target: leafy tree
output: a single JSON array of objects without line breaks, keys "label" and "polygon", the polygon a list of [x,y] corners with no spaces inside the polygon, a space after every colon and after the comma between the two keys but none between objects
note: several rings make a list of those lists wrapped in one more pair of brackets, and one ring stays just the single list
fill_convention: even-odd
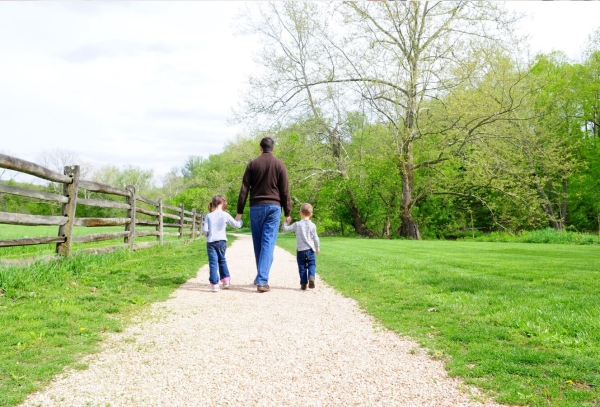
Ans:
[{"label": "leafy tree", "polygon": [[[326,140],[343,180],[350,181],[348,163],[355,159],[347,154],[348,136],[342,130],[348,112],[365,106],[389,127],[388,147],[394,152],[395,172],[402,189],[399,202],[400,235],[418,239],[420,235],[411,211],[431,190],[427,183],[415,192],[415,179],[419,170],[434,167],[448,159],[455,149],[449,147],[467,144],[476,130],[508,115],[517,106],[519,96],[509,91],[512,83],[497,82],[507,91],[502,99],[495,99],[491,110],[476,109],[477,116],[456,126],[461,117],[441,104],[437,109],[440,114],[434,117],[426,107],[434,100],[441,100],[461,85],[467,86],[489,72],[492,52],[508,52],[509,45],[505,39],[510,37],[511,18],[496,4],[480,2],[399,2],[365,3],[346,2],[328,6],[300,3],[271,4],[258,9],[259,22],[253,25],[254,32],[261,34],[265,41],[265,49],[261,54],[260,63],[266,68],[264,74],[251,80],[251,93],[245,111],[295,119],[303,115],[322,123]],[[356,231],[361,233],[368,229],[353,189],[348,189]],[[429,148],[421,153],[415,151],[422,143]],[[345,27],[340,34],[335,34],[337,25]]]}]

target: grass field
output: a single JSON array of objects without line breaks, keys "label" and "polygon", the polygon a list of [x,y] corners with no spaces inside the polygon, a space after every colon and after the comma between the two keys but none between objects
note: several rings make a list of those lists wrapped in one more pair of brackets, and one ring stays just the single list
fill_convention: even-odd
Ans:
[{"label": "grass field", "polygon": [[[326,237],[321,239],[321,253],[317,258],[317,271],[323,280],[347,296],[356,299],[363,308],[378,319],[386,327],[416,340],[434,356],[445,360],[450,375],[463,377],[466,382],[485,390],[501,403],[537,406],[598,406],[600,402],[600,247],[542,244],[431,241],[377,240]],[[280,235],[278,244],[295,254],[295,239],[293,234]]]},{"label": "grass field", "polygon": [[140,311],[153,302],[163,300],[180,285],[196,274],[198,269],[207,262],[205,240],[159,246],[133,252],[123,250],[101,255],[79,254],[66,260],[43,263],[39,262],[27,267],[0,267],[0,406],[12,406],[21,402],[27,394],[46,385],[55,373],[61,372],[66,365],[83,370],[88,367],[77,363],[81,356],[98,351],[102,334],[120,331],[133,315],[139,315]]},{"label": "grass field", "polygon": [[[56,236],[58,232],[58,226],[20,226],[0,224],[0,239],[15,239],[27,237],[39,237]],[[11,259],[26,258],[47,255],[51,255],[55,253],[56,244],[44,244],[39,245],[8,247],[0,248],[0,258],[5,259]],[[91,234],[123,232],[125,227],[74,227],[73,235],[78,236]],[[109,246],[123,243],[123,238],[89,243],[79,243],[73,244],[73,251],[87,248]],[[157,240],[155,236],[136,237],[135,242],[145,242]],[[155,230],[155,227],[138,227],[137,230]],[[165,236],[163,240],[177,240],[177,236]],[[174,232],[178,229],[170,228],[165,228],[165,232]],[[184,229],[184,234],[188,231]]]}]

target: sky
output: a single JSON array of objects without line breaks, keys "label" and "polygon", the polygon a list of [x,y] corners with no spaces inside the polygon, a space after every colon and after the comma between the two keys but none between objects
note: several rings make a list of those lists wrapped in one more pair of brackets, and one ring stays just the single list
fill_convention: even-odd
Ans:
[{"label": "sky", "polygon": [[[71,151],[85,163],[96,168],[108,165],[137,167],[153,170],[158,183],[173,168],[181,167],[190,155],[207,157],[222,151],[226,143],[244,132],[244,127],[227,124],[249,75],[257,69],[251,56],[258,48],[255,38],[235,34],[240,21],[234,18],[246,3],[233,1],[157,2],[144,1],[126,2],[67,2],[0,2],[0,152],[40,164],[43,155],[58,149]],[[507,7],[528,14],[521,24],[521,32],[528,35],[532,53],[560,50],[577,59],[589,34],[599,27],[600,1],[508,1]]]}]

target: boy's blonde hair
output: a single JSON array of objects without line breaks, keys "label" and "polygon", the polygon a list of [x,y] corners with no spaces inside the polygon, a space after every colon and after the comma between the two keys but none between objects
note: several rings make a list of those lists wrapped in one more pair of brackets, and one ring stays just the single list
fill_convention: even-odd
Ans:
[{"label": "boy's blonde hair", "polygon": [[300,211],[304,216],[312,216],[313,214],[313,209],[312,205],[308,203],[303,203],[305,204],[302,204]]},{"label": "boy's blonde hair", "polygon": [[218,205],[221,204],[223,205],[221,209],[226,210],[227,206],[227,202],[226,198],[222,195],[218,194],[214,195],[211,201],[208,205],[208,212],[212,212],[217,209]]}]

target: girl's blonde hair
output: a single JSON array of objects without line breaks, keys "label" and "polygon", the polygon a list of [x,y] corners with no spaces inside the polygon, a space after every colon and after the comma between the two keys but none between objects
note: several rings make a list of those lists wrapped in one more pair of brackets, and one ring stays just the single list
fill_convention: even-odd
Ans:
[{"label": "girl's blonde hair", "polygon": [[218,205],[221,204],[223,205],[221,209],[226,210],[227,206],[227,202],[226,198],[222,195],[218,194],[214,195],[211,201],[208,205],[208,212],[212,212],[217,209]]}]

